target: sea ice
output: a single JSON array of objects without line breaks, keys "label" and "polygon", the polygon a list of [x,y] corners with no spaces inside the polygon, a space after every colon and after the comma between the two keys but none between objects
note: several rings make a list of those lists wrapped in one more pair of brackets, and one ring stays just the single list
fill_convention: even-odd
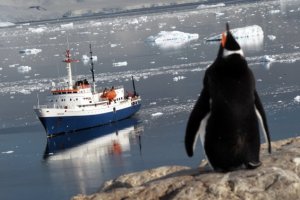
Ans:
[{"label": "sea ice", "polygon": [[299,95],[295,97],[294,100],[295,102],[300,103],[300,95]]},{"label": "sea ice", "polygon": [[66,24],[61,24],[61,28],[64,29],[69,29],[73,28],[73,22]]},{"label": "sea ice", "polygon": [[[86,55],[82,55],[82,61],[84,64],[88,64],[90,60],[90,57]],[[92,56],[93,61],[96,62],[97,60],[97,56]]]},{"label": "sea ice", "polygon": [[[261,27],[257,25],[251,25],[253,26],[249,26],[238,28],[232,29],[230,30],[233,35],[236,38],[234,39],[239,39],[255,37],[259,36],[264,34],[264,33]],[[216,35],[212,36],[211,36],[207,38],[204,38],[208,41],[217,41],[221,40],[221,34]]]},{"label": "sea ice", "polygon": [[21,54],[30,55],[34,55],[39,53],[43,51],[41,49],[37,49],[33,48],[34,49],[28,49],[20,50],[19,53]]},{"label": "sea ice", "polygon": [[11,151],[0,152],[3,154],[10,154],[14,152],[15,151],[9,150]]},{"label": "sea ice", "polygon": [[[252,26],[248,26],[239,28],[231,29],[231,32],[235,38],[236,39],[238,40],[239,44],[243,47],[247,47],[251,49],[260,49],[263,44],[264,34],[264,33],[261,27],[257,25],[250,25]],[[206,38],[204,39],[208,42],[220,41],[221,39],[221,34],[216,34],[218,35],[213,35]]]},{"label": "sea ice", "polygon": [[41,33],[47,30],[47,27],[41,27],[37,28],[29,28],[28,30],[32,32],[33,33]]},{"label": "sea ice", "polygon": [[151,114],[152,117],[157,117],[163,115],[163,113],[162,112],[159,112]]},{"label": "sea ice", "polygon": [[118,67],[127,66],[128,62],[127,64],[127,61],[122,61],[124,62],[120,62],[112,63],[113,67]]},{"label": "sea ice", "polygon": [[266,36],[271,40],[275,40],[276,38],[276,36],[272,35],[270,35]]},{"label": "sea ice", "polygon": [[219,4],[207,5],[200,5],[196,8],[199,9],[206,9],[211,8],[222,7],[226,6],[225,3],[217,3]]},{"label": "sea ice", "polygon": [[162,48],[174,48],[179,47],[193,40],[197,40],[199,37],[200,36],[196,33],[192,34],[193,33],[187,33],[179,31],[162,31],[157,34],[157,35],[148,37],[147,40],[148,41]]},{"label": "sea ice", "polygon": [[9,22],[0,22],[0,27],[8,27],[13,26],[16,24]]},{"label": "sea ice", "polygon": [[31,69],[31,67],[27,66],[21,66],[17,68],[18,72],[21,73],[28,73]]},{"label": "sea ice", "polygon": [[187,77],[181,76],[176,76],[178,77],[174,77],[173,80],[173,81],[177,82],[177,81],[185,79]]}]

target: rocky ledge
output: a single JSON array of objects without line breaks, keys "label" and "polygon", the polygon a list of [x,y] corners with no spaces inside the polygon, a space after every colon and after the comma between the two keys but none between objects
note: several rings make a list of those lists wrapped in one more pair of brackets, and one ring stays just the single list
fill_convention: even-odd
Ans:
[{"label": "rocky ledge", "polygon": [[238,200],[242,199],[257,200],[268,200],[283,199],[296,200],[300,199],[300,137],[278,141],[272,143],[273,152],[270,156],[267,152],[265,143],[262,145],[261,156],[262,166],[254,170],[247,170],[243,169],[226,173],[219,173],[208,170],[202,166],[196,169],[192,169],[184,166],[166,166],[139,172],[123,175],[116,179],[112,180],[106,182],[99,192],[91,195],[78,195],[72,198],[72,200],[95,200],[142,199],[182,199],[225,199]]}]

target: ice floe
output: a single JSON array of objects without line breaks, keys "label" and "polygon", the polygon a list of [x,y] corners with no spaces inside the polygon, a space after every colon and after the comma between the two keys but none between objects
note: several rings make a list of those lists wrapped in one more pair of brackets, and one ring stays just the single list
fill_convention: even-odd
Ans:
[{"label": "ice floe", "polygon": [[15,152],[11,150],[2,152],[0,153],[4,154],[11,154]]},{"label": "ice floe", "polygon": [[295,102],[300,103],[300,95],[299,95],[295,97],[294,100]]},{"label": "ice floe", "polygon": [[[88,64],[90,61],[90,57],[86,55],[82,55],[82,61],[84,64]],[[99,59],[98,58],[97,56],[92,56],[93,62],[95,62]]]},{"label": "ice floe", "polygon": [[157,34],[158,35],[153,36],[149,36],[146,40],[152,44],[156,45],[161,48],[174,48],[179,47],[191,41],[196,40],[199,38],[199,34],[195,33],[187,33],[179,31],[162,31]]},{"label": "ice floe", "polygon": [[20,50],[19,53],[21,54],[30,55],[34,55],[39,53],[42,52],[42,49],[38,49],[34,48],[32,49],[28,49]]},{"label": "ice floe", "polygon": [[225,3],[217,3],[219,4],[205,5],[203,4],[198,6],[197,9],[204,9],[213,8],[222,7],[226,6]]},{"label": "ice floe", "polygon": [[29,73],[27,72],[31,71],[31,67],[29,66],[19,66],[17,69],[19,73]]},{"label": "ice floe", "polygon": [[33,33],[41,33],[47,30],[47,27],[39,27],[37,28],[29,28],[28,30]]},{"label": "ice floe", "polygon": [[60,25],[62,29],[69,29],[73,28],[74,25],[72,21],[71,23],[63,24]]},{"label": "ice floe", "polygon": [[180,80],[182,80],[186,78],[185,76],[178,76],[176,77],[175,78],[174,76],[173,81],[178,82]]},{"label": "ice floe", "polygon": [[8,27],[13,26],[16,24],[9,22],[0,22],[0,27]]},{"label": "ice floe", "polygon": [[276,36],[272,35],[270,35],[266,36],[271,40],[275,40],[276,38]]},{"label": "ice floe", "polygon": [[[230,30],[233,35],[238,41],[241,46],[244,47],[251,49],[261,49],[262,45],[263,45],[264,33],[261,27],[257,25],[252,25],[250,26],[243,27],[232,29]],[[215,34],[204,39],[208,42],[212,42],[219,41],[221,40],[221,34]]]},{"label": "ice floe", "polygon": [[122,61],[124,62],[118,62],[112,63],[113,68],[114,67],[118,67],[127,66],[128,65],[127,61]]},{"label": "ice floe", "polygon": [[153,117],[158,117],[164,114],[161,112],[157,112],[150,115]]}]

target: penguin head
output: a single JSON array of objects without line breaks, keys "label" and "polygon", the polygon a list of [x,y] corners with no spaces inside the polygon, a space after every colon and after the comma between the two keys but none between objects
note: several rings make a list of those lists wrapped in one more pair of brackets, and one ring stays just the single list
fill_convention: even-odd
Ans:
[{"label": "penguin head", "polygon": [[230,24],[226,23],[226,31],[222,33],[221,43],[221,47],[220,47],[222,51],[220,52],[222,57],[222,58],[226,58],[230,56],[230,55],[237,54],[243,57],[244,57],[244,54],[240,46],[233,36],[231,32],[230,33],[229,25]]}]

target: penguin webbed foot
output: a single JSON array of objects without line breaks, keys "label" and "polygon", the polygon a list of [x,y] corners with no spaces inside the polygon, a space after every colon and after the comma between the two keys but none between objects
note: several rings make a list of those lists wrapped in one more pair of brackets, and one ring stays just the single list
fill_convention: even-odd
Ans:
[{"label": "penguin webbed foot", "polygon": [[259,161],[251,161],[245,164],[245,165],[247,169],[255,169],[262,165],[263,164]]}]

